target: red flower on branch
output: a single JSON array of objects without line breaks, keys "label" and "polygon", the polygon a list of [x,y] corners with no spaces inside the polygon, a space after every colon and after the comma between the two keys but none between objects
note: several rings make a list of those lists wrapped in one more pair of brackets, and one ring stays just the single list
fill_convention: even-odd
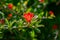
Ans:
[{"label": "red flower on branch", "polygon": [[38,1],[43,3],[44,1],[45,0],[40,0]]},{"label": "red flower on branch", "polygon": [[31,22],[31,21],[34,16],[34,14],[30,12],[26,13],[25,12],[23,16],[27,22]]},{"label": "red flower on branch", "polygon": [[0,21],[0,24],[4,24],[5,22],[4,18],[3,20],[2,18]]},{"label": "red flower on branch", "polygon": [[52,15],[55,13],[53,11],[49,11],[49,14]]},{"label": "red flower on branch", "polygon": [[11,9],[13,8],[13,4],[8,4],[8,8]]},{"label": "red flower on branch", "polygon": [[53,25],[53,29],[56,30],[57,29],[57,25]]},{"label": "red flower on branch", "polygon": [[8,17],[12,17],[12,14],[8,14]]}]

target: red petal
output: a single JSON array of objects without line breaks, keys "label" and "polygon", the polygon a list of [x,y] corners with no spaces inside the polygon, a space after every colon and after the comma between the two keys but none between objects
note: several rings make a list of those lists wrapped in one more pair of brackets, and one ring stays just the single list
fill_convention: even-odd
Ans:
[{"label": "red petal", "polygon": [[0,23],[3,24],[4,24],[5,21],[2,19],[1,21],[0,19]]},{"label": "red petal", "polygon": [[8,14],[9,17],[12,17],[12,14]]},{"label": "red petal", "polygon": [[25,14],[23,16],[24,18],[28,18],[26,17],[29,15]]},{"label": "red petal", "polygon": [[11,9],[12,9],[13,5],[14,4],[8,4],[8,8]]},{"label": "red petal", "polygon": [[53,11],[49,11],[50,16],[51,15],[55,13]]},{"label": "red petal", "polygon": [[44,0],[39,0],[40,2],[44,2]]},{"label": "red petal", "polygon": [[56,30],[57,29],[57,25],[53,25],[53,29]]},{"label": "red petal", "polygon": [[28,13],[23,15],[27,22],[30,22],[34,15],[30,12],[28,12]]}]

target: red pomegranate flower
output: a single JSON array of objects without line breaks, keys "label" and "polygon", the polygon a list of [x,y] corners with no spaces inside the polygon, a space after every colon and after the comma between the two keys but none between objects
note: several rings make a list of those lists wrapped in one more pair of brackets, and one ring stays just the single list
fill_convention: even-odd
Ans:
[{"label": "red pomegranate flower", "polygon": [[4,24],[5,22],[4,18],[3,20],[2,18],[0,21],[0,24]]},{"label": "red pomegranate flower", "polygon": [[53,11],[49,11],[49,14],[52,15],[55,13]]},{"label": "red pomegranate flower", "polygon": [[44,2],[44,0],[39,0],[39,2]]},{"label": "red pomegranate flower", "polygon": [[13,8],[13,4],[8,4],[8,8],[11,9]]},{"label": "red pomegranate flower", "polygon": [[56,30],[57,29],[57,25],[53,25],[53,29]]},{"label": "red pomegranate flower", "polygon": [[8,17],[12,17],[12,14],[8,14]]},{"label": "red pomegranate flower", "polygon": [[31,22],[32,18],[33,18],[34,14],[30,12],[26,13],[25,12],[23,16],[27,22]]}]

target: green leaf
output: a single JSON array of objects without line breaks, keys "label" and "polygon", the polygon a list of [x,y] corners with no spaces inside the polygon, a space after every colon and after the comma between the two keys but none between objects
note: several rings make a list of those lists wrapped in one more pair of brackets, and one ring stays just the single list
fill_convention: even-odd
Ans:
[{"label": "green leaf", "polygon": [[42,18],[42,17],[44,13],[45,12],[42,12],[38,14],[38,18]]},{"label": "green leaf", "polygon": [[10,23],[10,27],[12,27],[12,25],[17,21],[15,20],[11,22]]},{"label": "green leaf", "polygon": [[35,33],[33,29],[30,33],[32,38],[36,37],[35,36]]},{"label": "green leaf", "polygon": [[5,19],[6,22],[9,26],[9,23],[6,17]]},{"label": "green leaf", "polygon": [[32,7],[28,8],[26,12],[30,12],[32,8],[30,8]]}]

